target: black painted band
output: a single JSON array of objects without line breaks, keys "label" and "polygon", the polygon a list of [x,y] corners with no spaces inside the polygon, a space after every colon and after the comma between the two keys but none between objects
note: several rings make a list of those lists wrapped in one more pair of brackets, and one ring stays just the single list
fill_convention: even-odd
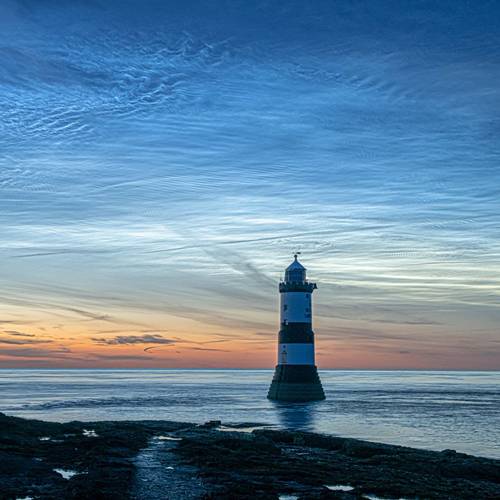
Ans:
[{"label": "black painted band", "polygon": [[305,383],[320,383],[319,376],[315,365],[285,365],[277,365],[274,373],[273,382]]},{"label": "black painted band", "polygon": [[290,323],[286,324],[281,324],[281,328],[279,334],[279,343],[314,343],[314,334],[310,323]]}]

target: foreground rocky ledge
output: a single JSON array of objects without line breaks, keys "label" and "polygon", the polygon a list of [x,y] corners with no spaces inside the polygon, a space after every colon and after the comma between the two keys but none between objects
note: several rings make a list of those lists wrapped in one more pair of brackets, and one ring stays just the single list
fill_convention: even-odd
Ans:
[{"label": "foreground rocky ledge", "polygon": [[163,421],[71,423],[62,424],[20,419],[0,414],[0,498],[67,499],[166,499],[179,500],[192,498],[219,499],[328,499],[394,498],[445,499],[500,499],[500,461],[466,455],[449,450],[436,452],[302,432],[263,429],[226,428],[217,422],[201,425]]}]

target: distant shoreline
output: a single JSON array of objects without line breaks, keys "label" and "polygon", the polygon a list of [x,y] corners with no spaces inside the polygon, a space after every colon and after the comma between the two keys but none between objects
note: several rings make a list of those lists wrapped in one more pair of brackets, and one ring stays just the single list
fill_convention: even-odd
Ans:
[{"label": "distant shoreline", "polygon": [[65,498],[147,499],[170,492],[176,499],[189,498],[278,498],[283,494],[302,499],[339,498],[348,499],[394,497],[415,498],[491,499],[500,497],[500,460],[472,456],[449,450],[438,452],[305,432],[267,429],[258,424],[223,425],[218,421],[201,425],[167,421],[126,421],[53,423],[0,415],[0,498]]}]

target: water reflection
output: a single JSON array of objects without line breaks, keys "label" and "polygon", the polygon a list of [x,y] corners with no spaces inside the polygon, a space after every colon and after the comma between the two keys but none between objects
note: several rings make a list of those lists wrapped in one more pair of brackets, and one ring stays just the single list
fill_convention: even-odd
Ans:
[{"label": "water reflection", "polygon": [[320,401],[303,403],[289,403],[273,401],[273,406],[276,411],[279,423],[281,427],[307,431],[313,430],[317,414],[318,407],[321,403]]}]

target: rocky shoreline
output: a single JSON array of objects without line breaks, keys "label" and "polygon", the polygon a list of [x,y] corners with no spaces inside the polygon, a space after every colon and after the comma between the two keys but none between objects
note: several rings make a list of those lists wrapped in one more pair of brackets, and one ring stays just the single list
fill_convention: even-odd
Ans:
[{"label": "rocky shoreline", "polygon": [[183,500],[199,498],[208,499],[395,499],[500,499],[500,460],[476,457],[449,450],[436,452],[304,432],[267,429],[257,425],[253,429],[248,426],[227,427],[218,422],[211,422],[204,425],[164,421],[69,422],[63,424],[21,419],[0,414],[0,499],[162,499]]}]

